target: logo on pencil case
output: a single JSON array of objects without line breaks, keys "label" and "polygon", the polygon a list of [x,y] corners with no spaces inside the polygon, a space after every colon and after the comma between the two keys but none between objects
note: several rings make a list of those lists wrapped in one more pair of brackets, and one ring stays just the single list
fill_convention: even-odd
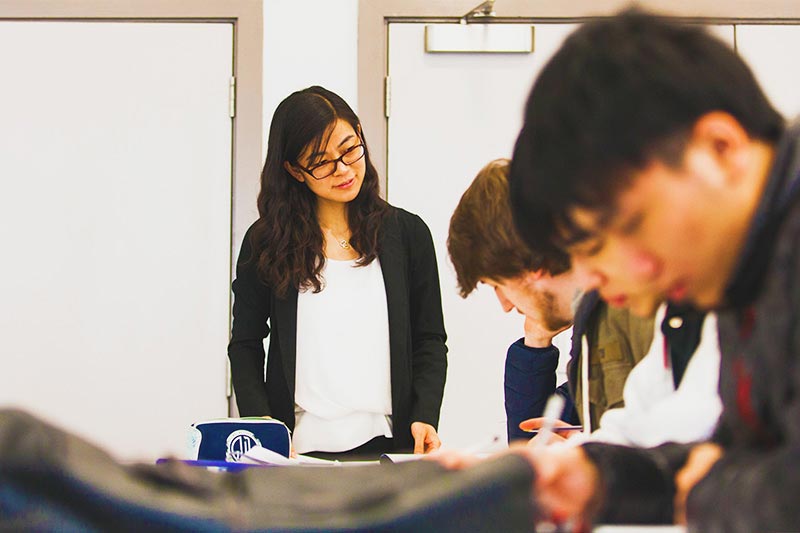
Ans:
[{"label": "logo on pencil case", "polygon": [[227,437],[226,446],[227,444],[226,457],[226,461],[231,462],[235,462],[237,461],[254,446],[261,446],[260,442],[251,431],[244,430],[235,430]]}]

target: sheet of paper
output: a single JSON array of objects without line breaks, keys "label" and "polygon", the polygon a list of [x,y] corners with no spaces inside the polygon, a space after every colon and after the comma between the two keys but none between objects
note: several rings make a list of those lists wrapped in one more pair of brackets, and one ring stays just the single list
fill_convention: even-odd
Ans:
[{"label": "sheet of paper", "polygon": [[254,446],[239,459],[239,463],[269,466],[345,466],[347,467],[379,464],[379,461],[340,461],[321,459],[300,454],[292,458],[288,458],[271,450],[258,446]]},{"label": "sheet of paper", "polygon": [[246,464],[265,465],[286,466],[297,463],[295,461],[269,449],[258,446],[253,446],[246,453],[241,456],[237,462]]},{"label": "sheet of paper", "polygon": [[394,463],[398,463],[418,460],[426,456],[423,454],[397,453],[386,453],[381,455],[380,461],[383,463],[389,462]]},{"label": "sheet of paper", "polygon": [[686,528],[682,526],[670,525],[603,525],[595,527],[592,531],[592,533],[686,533]]}]

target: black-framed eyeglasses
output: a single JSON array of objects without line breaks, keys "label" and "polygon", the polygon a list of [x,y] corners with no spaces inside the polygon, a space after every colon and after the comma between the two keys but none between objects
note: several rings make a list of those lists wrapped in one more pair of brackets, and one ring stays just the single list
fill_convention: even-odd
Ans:
[{"label": "black-framed eyeglasses", "polygon": [[346,150],[340,157],[335,159],[321,162],[308,168],[302,166],[297,163],[297,167],[303,170],[317,180],[321,180],[326,178],[335,173],[339,162],[347,166],[351,165],[363,158],[365,154],[365,148],[363,143],[359,143]]}]

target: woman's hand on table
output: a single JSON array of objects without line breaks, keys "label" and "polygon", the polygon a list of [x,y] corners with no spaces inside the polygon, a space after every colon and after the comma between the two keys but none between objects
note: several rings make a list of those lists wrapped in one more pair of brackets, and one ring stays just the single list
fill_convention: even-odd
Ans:
[{"label": "woman's hand on table", "polygon": [[414,454],[427,454],[440,448],[441,444],[438,434],[435,428],[429,424],[417,421],[412,423],[410,427],[411,433],[414,440]]}]

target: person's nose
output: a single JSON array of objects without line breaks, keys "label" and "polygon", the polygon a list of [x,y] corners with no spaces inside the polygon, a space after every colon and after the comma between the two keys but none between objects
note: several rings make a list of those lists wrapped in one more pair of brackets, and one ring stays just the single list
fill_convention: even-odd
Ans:
[{"label": "person's nose", "polygon": [[350,166],[345,164],[342,159],[338,159],[334,161],[335,167],[333,174],[335,176],[337,176],[348,173],[350,169]]},{"label": "person's nose", "polygon": [[509,313],[513,308],[514,310],[514,305],[505,296],[499,287],[495,287],[495,293],[498,300],[504,312]]}]

